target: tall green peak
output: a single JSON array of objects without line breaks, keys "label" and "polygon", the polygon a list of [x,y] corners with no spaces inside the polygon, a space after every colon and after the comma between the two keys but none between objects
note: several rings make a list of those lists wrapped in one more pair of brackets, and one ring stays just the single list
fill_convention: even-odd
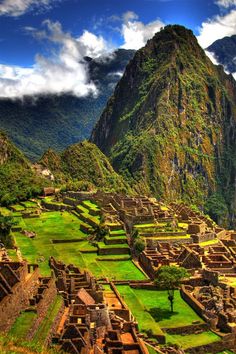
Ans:
[{"label": "tall green peak", "polygon": [[235,185],[236,127],[236,86],[233,77],[224,73],[223,68],[213,65],[202,49],[191,31],[181,26],[175,25],[165,27],[150,40],[135,55],[126,68],[124,73],[92,133],[91,139],[110,159],[115,170],[123,175],[136,191],[154,194],[160,198],[164,198],[170,200],[183,199],[188,202],[203,207],[210,204],[208,199],[220,194],[227,206],[228,212],[219,216],[222,222],[230,216],[232,224],[234,220],[236,199]]}]

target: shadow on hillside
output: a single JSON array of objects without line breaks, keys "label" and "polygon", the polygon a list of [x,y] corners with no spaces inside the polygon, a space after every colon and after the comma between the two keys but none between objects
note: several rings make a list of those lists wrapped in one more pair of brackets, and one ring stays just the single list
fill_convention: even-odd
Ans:
[{"label": "shadow on hillside", "polygon": [[153,308],[152,308],[148,311],[150,314],[155,320],[157,322],[164,320],[171,319],[171,316],[179,314],[176,311],[172,312],[170,310],[157,307]]}]

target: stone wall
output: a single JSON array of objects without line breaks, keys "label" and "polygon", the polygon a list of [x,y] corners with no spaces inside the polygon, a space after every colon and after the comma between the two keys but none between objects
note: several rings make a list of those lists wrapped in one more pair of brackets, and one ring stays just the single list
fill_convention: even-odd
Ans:
[{"label": "stone wall", "polygon": [[205,320],[204,315],[204,306],[187,291],[184,285],[182,285],[180,291],[181,296],[188,304],[199,316]]},{"label": "stone wall", "polygon": [[[15,284],[11,289],[11,293],[3,298],[3,299],[0,303],[0,331],[8,331],[11,327],[22,310],[24,310],[28,307],[29,303],[29,298],[33,295],[38,280],[39,274],[38,267],[32,266],[32,272],[30,276],[28,273],[28,269],[29,265],[24,261],[19,268],[15,271],[18,275],[20,281]],[[12,264],[13,268],[19,266],[19,263],[8,263]]]}]

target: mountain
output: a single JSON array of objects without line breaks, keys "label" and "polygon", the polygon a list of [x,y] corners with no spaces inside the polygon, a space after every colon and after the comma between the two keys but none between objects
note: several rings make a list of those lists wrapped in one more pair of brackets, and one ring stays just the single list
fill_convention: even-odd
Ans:
[{"label": "mountain", "polygon": [[236,35],[234,35],[230,37],[225,37],[216,41],[207,48],[207,51],[213,53],[218,62],[224,66],[227,71],[231,73],[235,73],[236,71]]},{"label": "mountain", "polygon": [[97,146],[87,141],[85,141],[69,146],[65,151],[59,154],[51,149],[47,150],[39,162],[40,165],[50,170],[55,177],[56,181],[67,185],[67,188],[76,189],[89,185],[111,192],[112,191],[122,192],[129,190],[128,184],[124,182],[123,178],[116,173],[105,155],[101,152]]},{"label": "mountain", "polygon": [[69,146],[61,155],[50,149],[45,152],[39,162],[33,165],[24,155],[8,138],[3,132],[0,132],[0,205],[8,205],[41,194],[43,187],[53,185],[74,190],[96,188],[111,192],[111,191],[122,192],[132,192],[128,185],[124,182],[123,178],[116,173],[105,155],[99,149],[96,145],[86,141]]},{"label": "mountain", "polygon": [[[201,48],[192,32],[181,26],[174,25],[166,27],[149,40],[144,48],[140,49],[131,60],[93,131],[90,140],[98,146],[110,159],[115,170],[122,175],[136,191],[152,194],[159,198],[164,198],[168,200],[182,200],[206,209],[219,222],[224,223],[226,219],[235,222],[236,191],[235,185],[236,175],[236,84],[232,76],[225,74],[221,66],[214,66]],[[216,207],[221,210],[216,211]]]},{"label": "mountain", "polygon": [[44,185],[47,185],[47,181],[43,178],[36,175],[30,163],[26,158],[10,141],[4,133],[0,132],[0,187],[0,204],[9,204],[14,203],[19,200],[23,200],[31,197],[40,193]]},{"label": "mountain", "polygon": [[0,129],[5,131],[11,139],[26,155],[30,159],[35,161],[50,147],[58,151],[61,151],[71,144],[81,141],[89,137],[93,127],[104,107],[116,84],[130,59],[134,56],[134,51],[130,50],[119,49],[108,57],[104,58],[93,59],[86,57],[90,79],[95,82],[99,91],[99,95],[95,97],[78,98],[69,94],[40,96],[36,97],[26,97],[22,100],[0,99]]}]

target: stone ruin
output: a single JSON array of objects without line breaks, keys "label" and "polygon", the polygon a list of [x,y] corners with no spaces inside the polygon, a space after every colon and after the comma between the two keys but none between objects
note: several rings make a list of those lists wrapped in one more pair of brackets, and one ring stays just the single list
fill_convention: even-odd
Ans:
[{"label": "stone ruin", "polygon": [[58,291],[62,293],[65,300],[66,308],[56,334],[53,339],[54,343],[59,344],[62,350],[69,353],[104,353],[117,354],[121,353],[140,354],[149,354],[143,342],[137,335],[136,324],[132,321],[128,309],[122,309],[118,305],[119,317],[114,308],[111,309],[107,301],[104,297],[102,288],[93,277],[86,272],[80,272],[80,270],[72,265],[67,266],[61,262],[57,262],[54,258],[50,258],[50,264],[55,274]]},{"label": "stone ruin", "polygon": [[38,265],[34,264],[29,264],[25,261],[21,262],[2,261],[0,264],[0,318],[1,316],[0,329],[1,332],[7,332],[11,327],[22,311],[35,311],[37,315],[36,321],[38,325],[43,319],[46,314],[46,311],[51,303],[55,298],[57,292],[56,290],[55,283],[51,277],[40,277]]}]

